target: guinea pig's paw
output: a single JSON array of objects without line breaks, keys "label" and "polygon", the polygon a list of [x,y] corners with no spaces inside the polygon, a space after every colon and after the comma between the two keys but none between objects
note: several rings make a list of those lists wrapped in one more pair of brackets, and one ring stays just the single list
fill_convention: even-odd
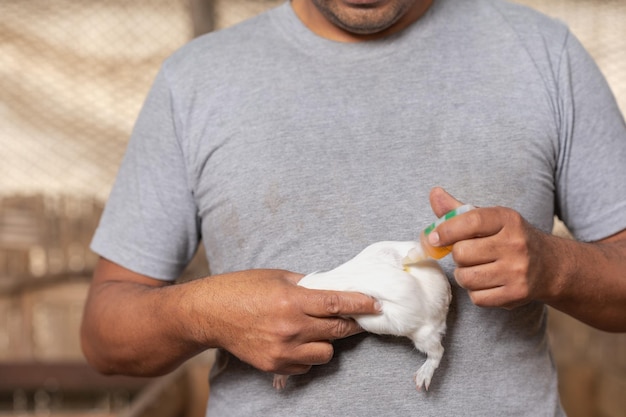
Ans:
[{"label": "guinea pig's paw", "polygon": [[273,383],[273,387],[277,390],[282,390],[287,387],[286,386],[288,375],[284,375],[274,374]]},{"label": "guinea pig's paw", "polygon": [[416,387],[417,391],[421,391],[423,387],[427,391],[428,391],[431,381],[434,372],[436,368],[433,363],[427,360],[425,364],[416,371],[415,378]]}]

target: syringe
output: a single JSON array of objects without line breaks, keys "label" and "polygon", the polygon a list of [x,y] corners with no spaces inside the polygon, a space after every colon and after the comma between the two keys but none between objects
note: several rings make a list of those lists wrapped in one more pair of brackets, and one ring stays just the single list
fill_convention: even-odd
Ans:
[{"label": "syringe", "polygon": [[435,259],[441,259],[452,251],[452,245],[446,246],[432,246],[428,241],[428,235],[442,223],[461,214],[465,213],[475,208],[474,206],[467,204],[458,207],[445,214],[427,227],[420,233],[420,242],[423,253],[420,253],[418,248],[412,249],[402,262],[407,265],[424,260],[428,257]]}]

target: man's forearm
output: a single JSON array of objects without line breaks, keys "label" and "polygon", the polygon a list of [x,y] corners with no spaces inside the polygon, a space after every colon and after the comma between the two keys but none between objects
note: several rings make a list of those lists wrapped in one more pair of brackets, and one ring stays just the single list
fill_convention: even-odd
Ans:
[{"label": "man's forearm", "polygon": [[143,376],[154,376],[164,374],[172,370],[189,358],[205,349],[194,341],[191,334],[185,334],[188,313],[184,300],[191,287],[190,283],[178,285],[152,286],[132,282],[112,281],[95,285],[85,310],[81,332],[81,337],[84,353],[91,365],[101,372],[107,374],[121,374]]},{"label": "man's forearm", "polygon": [[553,280],[549,293],[543,301],[555,308],[587,324],[602,330],[614,332],[626,332],[626,242],[623,238],[624,232],[619,236],[595,243],[584,243],[553,237],[550,256],[559,261],[552,276]]},{"label": "man's forearm", "polygon": [[296,284],[303,275],[283,270],[260,269],[234,272],[188,282],[183,284],[172,285],[138,274],[101,258],[97,266],[84,314],[81,336],[84,352],[89,362],[101,372],[148,376],[162,374],[172,370],[190,357],[208,348],[222,348],[260,370],[288,375],[307,372],[312,365],[326,363],[332,358],[333,350],[329,341],[346,337],[363,331],[354,320],[344,318],[350,315],[379,314],[379,306],[373,298],[357,293],[306,289]]}]

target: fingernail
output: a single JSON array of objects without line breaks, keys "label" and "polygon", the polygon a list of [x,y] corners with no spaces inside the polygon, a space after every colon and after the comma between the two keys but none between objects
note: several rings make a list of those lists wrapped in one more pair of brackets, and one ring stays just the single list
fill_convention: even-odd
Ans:
[{"label": "fingernail", "polygon": [[430,245],[437,246],[439,243],[440,239],[439,235],[435,230],[428,235],[428,241]]},{"label": "fingernail", "polygon": [[382,304],[378,301],[377,300],[374,304],[375,309],[379,312],[382,312]]}]

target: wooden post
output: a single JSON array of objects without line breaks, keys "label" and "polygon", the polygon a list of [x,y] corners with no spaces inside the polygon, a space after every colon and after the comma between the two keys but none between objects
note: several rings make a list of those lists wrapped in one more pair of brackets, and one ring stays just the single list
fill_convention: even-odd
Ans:
[{"label": "wooden post", "polygon": [[194,37],[196,37],[209,32],[213,30],[215,25],[215,9],[213,0],[189,0],[191,14],[194,30]]}]

